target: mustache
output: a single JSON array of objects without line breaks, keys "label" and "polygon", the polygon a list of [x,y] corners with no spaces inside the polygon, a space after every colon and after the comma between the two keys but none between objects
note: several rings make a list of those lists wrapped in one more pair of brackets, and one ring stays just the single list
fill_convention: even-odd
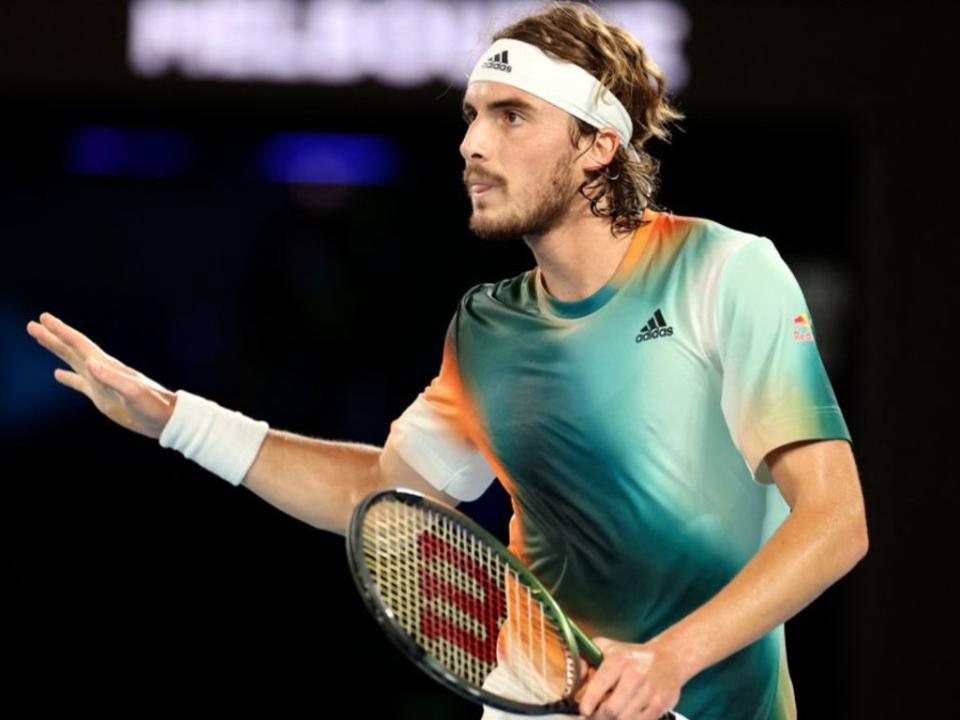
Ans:
[{"label": "mustache", "polygon": [[466,169],[463,174],[463,181],[466,186],[473,184],[478,184],[501,185],[502,183],[500,180],[492,176],[488,176],[475,170]]}]

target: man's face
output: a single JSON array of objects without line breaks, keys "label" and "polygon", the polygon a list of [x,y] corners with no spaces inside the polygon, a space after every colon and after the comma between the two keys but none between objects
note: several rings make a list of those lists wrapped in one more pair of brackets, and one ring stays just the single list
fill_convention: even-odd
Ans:
[{"label": "man's face", "polygon": [[468,226],[479,237],[492,240],[513,239],[528,235],[539,236],[558,226],[564,219],[577,192],[579,172],[573,161],[575,150],[570,141],[570,117],[564,111],[522,90],[496,82],[475,82],[469,86],[464,99],[464,116],[468,126],[460,151],[465,160],[464,182],[474,208]]}]

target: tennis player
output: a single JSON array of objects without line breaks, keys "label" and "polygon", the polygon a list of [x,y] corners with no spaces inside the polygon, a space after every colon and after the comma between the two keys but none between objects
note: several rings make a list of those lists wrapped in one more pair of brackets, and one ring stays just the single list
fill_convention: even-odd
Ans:
[{"label": "tennis player", "polygon": [[[677,216],[655,205],[658,163],[643,150],[650,137],[669,138],[668,124],[683,117],[666,99],[663,74],[634,37],[581,4],[554,3],[498,32],[471,74],[464,100],[463,178],[472,203],[470,230],[488,240],[524,240],[537,266],[515,277],[469,288],[452,314],[437,376],[391,426],[384,448],[309,438],[278,430],[184,390],[173,393],[104,352],[87,337],[46,312],[27,332],[72,368],[55,370],[56,380],[84,394],[111,420],[154,439],[315,527],[343,534],[354,506],[371,491],[387,487],[410,487],[451,504],[476,499],[498,478],[513,499],[509,544],[606,655],[578,698],[584,717],[653,720],[672,708],[693,720],[778,720],[797,717],[782,625],[855,565],[868,551],[865,511],[849,432],[818,352],[812,318],[800,288],[771,240],[703,218]],[[487,707],[483,720],[498,720],[509,715]],[[514,682],[501,668],[490,683]]]}]

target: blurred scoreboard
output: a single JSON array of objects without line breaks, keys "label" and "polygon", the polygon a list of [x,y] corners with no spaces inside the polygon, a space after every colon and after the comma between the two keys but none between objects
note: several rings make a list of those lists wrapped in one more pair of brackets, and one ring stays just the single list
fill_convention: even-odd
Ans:
[{"label": "blurred scoreboard", "polygon": [[[495,31],[541,6],[536,2],[514,1],[503,2],[428,0],[133,0],[129,7],[127,58],[134,75],[147,78],[173,74],[188,78],[274,82],[309,82],[330,85],[352,84],[370,78],[388,86],[411,87],[438,80],[464,87],[471,68]],[[678,91],[686,84],[689,73],[683,49],[690,30],[690,17],[680,4],[666,0],[597,3],[597,8],[609,20],[630,30],[644,44],[654,61],[664,69],[671,90]]]}]

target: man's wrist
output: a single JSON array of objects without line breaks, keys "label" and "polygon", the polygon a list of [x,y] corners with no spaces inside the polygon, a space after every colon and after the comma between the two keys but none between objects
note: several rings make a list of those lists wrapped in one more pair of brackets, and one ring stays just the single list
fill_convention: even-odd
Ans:
[{"label": "man's wrist", "polygon": [[668,628],[651,640],[649,644],[657,650],[672,658],[682,674],[683,685],[709,666],[705,659],[705,643],[697,641],[691,628],[685,620]]},{"label": "man's wrist", "polygon": [[264,421],[254,420],[238,412],[223,407],[212,401],[182,390],[177,390],[172,414],[159,436],[159,445],[179,451],[186,457],[234,485],[241,483],[254,460],[269,430],[269,425]]}]

